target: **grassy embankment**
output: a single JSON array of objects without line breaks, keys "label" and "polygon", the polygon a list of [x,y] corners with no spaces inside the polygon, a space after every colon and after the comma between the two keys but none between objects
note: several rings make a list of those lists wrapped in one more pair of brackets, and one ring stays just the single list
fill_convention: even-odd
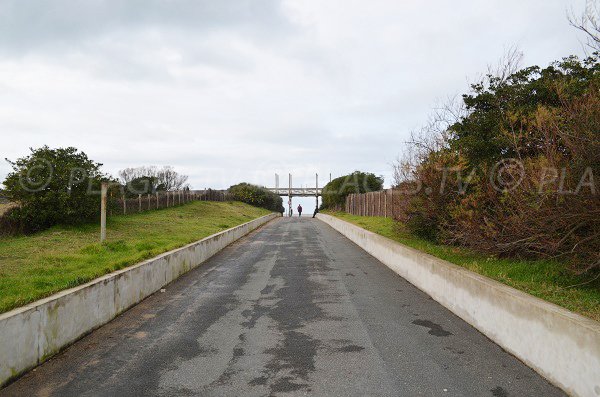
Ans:
[{"label": "grassy embankment", "polygon": [[86,225],[74,227],[55,227],[31,236],[8,237],[0,238],[0,313],[50,295],[61,290],[81,284],[108,273],[128,266],[234,226],[241,224],[269,213],[269,211],[237,202],[227,203],[197,201],[178,207],[125,216],[108,217],[107,226],[107,243],[99,244],[99,225]]},{"label": "grassy embankment", "polygon": [[413,236],[388,218],[356,216],[344,213],[334,212],[325,212],[408,246],[425,252],[533,295],[600,322],[600,278],[590,283],[582,284],[590,280],[578,276],[567,270],[563,264],[557,261],[541,260],[525,260],[498,258],[461,248],[436,244]]}]

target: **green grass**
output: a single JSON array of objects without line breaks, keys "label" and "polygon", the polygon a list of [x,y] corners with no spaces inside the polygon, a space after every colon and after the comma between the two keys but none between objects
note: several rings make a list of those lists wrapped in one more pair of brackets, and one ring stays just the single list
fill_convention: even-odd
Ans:
[{"label": "green grass", "polygon": [[600,322],[600,279],[583,285],[577,285],[591,280],[577,275],[567,269],[565,265],[557,261],[541,260],[523,260],[499,258],[456,247],[436,244],[416,237],[388,218],[356,216],[338,212],[325,212],[413,248],[420,250],[533,295]]},{"label": "green grass", "polygon": [[246,222],[269,213],[269,211],[237,202],[226,203],[197,201],[178,207],[125,216],[109,217],[107,224],[107,240],[105,244],[99,244],[99,225],[86,225],[74,227],[55,227],[31,236],[8,237],[0,238],[0,312],[4,312],[70,287],[76,286],[108,273],[128,266],[226,229]]}]

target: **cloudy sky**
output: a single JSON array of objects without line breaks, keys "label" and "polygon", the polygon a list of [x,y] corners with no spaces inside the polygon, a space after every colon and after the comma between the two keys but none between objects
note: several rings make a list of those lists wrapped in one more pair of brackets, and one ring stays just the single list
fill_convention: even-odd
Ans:
[{"label": "cloudy sky", "polygon": [[[288,171],[294,173],[294,185],[312,185],[317,171],[323,180],[359,169],[384,175],[389,185],[392,161],[402,152],[410,132],[422,125],[437,101],[461,93],[511,46],[517,46],[524,54],[523,65],[545,65],[568,54],[582,54],[581,37],[566,21],[566,10],[583,11],[586,0],[506,0],[472,1],[372,0],[132,0],[128,1],[76,0],[0,0],[0,111],[1,157],[12,159],[28,154],[28,148],[46,144],[52,147],[75,146],[105,165],[105,170],[114,174],[123,167],[143,165],[172,165],[189,176],[194,188],[223,188],[242,180],[272,186],[275,171],[286,184]],[[0,165],[1,180],[10,169],[4,161]]]}]

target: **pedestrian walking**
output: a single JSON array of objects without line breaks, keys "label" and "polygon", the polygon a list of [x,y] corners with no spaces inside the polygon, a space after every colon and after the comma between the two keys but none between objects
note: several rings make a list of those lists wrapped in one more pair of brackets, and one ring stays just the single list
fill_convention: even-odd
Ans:
[{"label": "pedestrian walking", "polygon": [[298,214],[299,212],[299,217],[301,217],[302,211],[302,206],[299,204],[297,208]]}]

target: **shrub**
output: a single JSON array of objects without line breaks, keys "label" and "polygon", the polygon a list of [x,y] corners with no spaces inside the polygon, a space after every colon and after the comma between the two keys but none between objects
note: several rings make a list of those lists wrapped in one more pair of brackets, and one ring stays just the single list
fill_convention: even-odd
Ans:
[{"label": "shrub", "polygon": [[573,269],[582,272],[600,269],[600,194],[594,180],[600,172],[600,60],[596,54],[582,61],[570,56],[545,68],[529,67],[502,78],[490,76],[483,82],[472,86],[472,92],[463,96],[463,111],[447,118],[445,128],[425,128],[431,137],[414,142],[415,155],[396,165],[396,183],[419,186],[401,220],[416,234],[446,243],[467,246],[497,255],[542,258],[560,258],[571,262]]},{"label": "shrub", "polygon": [[9,173],[4,182],[6,196],[18,205],[5,215],[3,222],[12,224],[11,230],[28,233],[44,229],[57,224],[74,224],[91,220],[98,215],[100,202],[99,190],[101,180],[104,176],[100,171],[100,164],[89,159],[86,154],[72,147],[53,149],[45,146],[38,149],[31,149],[31,154],[13,161],[7,159],[13,170]]},{"label": "shrub", "polygon": [[284,212],[283,201],[281,197],[263,187],[246,183],[239,183],[239,184],[231,186],[228,190],[234,199],[254,206],[264,208],[276,212]]},{"label": "shrub", "polygon": [[383,190],[383,177],[367,172],[356,171],[351,174],[336,178],[324,186],[322,190],[322,209],[333,208],[337,206],[344,206],[346,198],[349,194],[356,193],[363,193]]}]

